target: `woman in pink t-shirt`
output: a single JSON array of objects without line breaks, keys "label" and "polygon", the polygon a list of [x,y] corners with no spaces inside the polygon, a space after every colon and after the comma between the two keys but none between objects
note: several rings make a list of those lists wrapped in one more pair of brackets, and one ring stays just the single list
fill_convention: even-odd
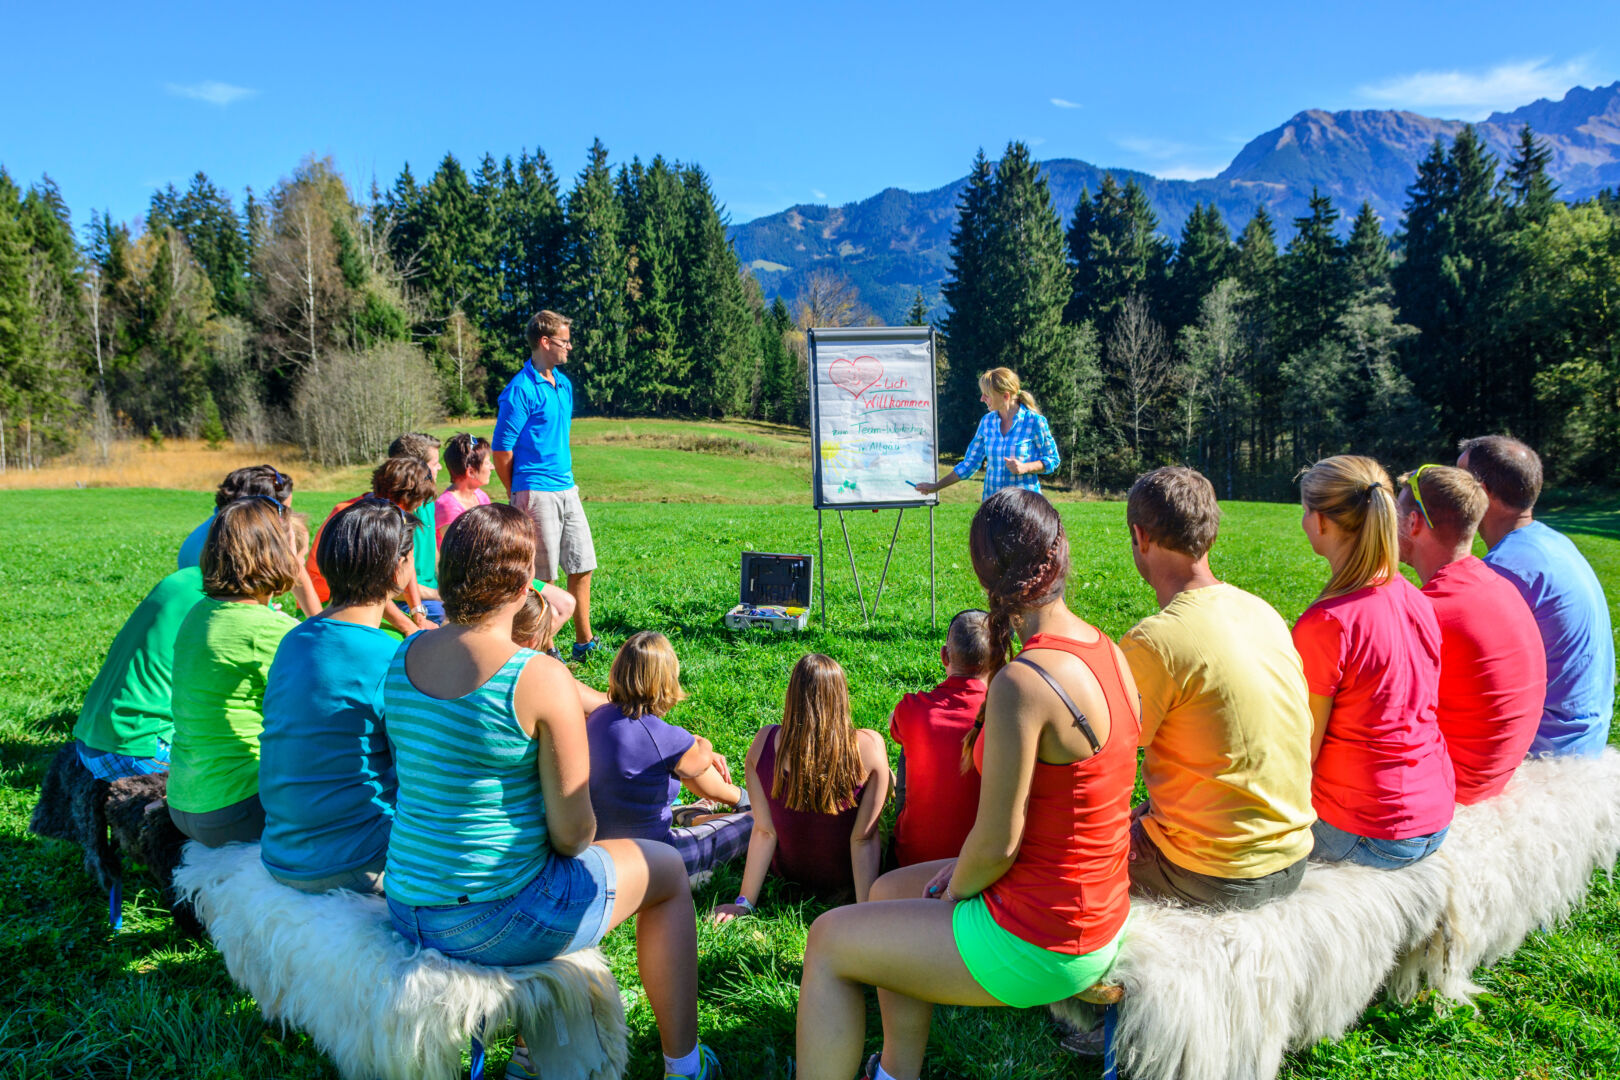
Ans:
[{"label": "woman in pink t-shirt", "polygon": [[1303,529],[1314,551],[1328,561],[1332,572],[1327,586],[1294,626],[1293,639],[1303,661],[1314,720],[1313,805],[1318,816],[1312,859],[1393,869],[1414,863],[1438,849],[1452,820],[1455,788],[1453,770],[1437,720],[1440,650],[1439,626],[1430,601],[1398,572],[1397,501],[1388,473],[1368,457],[1342,455],[1322,460],[1302,474]]},{"label": "woman in pink t-shirt", "polygon": [[442,544],[446,530],[463,513],[478,506],[489,505],[491,501],[483,489],[490,482],[493,465],[490,444],[478,436],[459,432],[446,443],[444,455],[452,483],[434,502],[434,515],[438,541]]}]

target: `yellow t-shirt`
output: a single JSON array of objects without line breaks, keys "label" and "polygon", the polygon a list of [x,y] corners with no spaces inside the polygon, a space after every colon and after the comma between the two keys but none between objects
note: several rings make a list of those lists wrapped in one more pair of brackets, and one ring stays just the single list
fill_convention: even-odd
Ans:
[{"label": "yellow t-shirt", "polygon": [[1309,854],[1312,846],[1311,759],[1312,719],[1302,665],[1285,622],[1265,601],[1225,583],[1179,593],[1162,611],[1139,622],[1120,642],[1142,697],[1141,747],[1145,748],[1144,777],[1151,805],[1142,826],[1167,859],[1186,870],[1217,877],[1249,880],[1280,871]]}]

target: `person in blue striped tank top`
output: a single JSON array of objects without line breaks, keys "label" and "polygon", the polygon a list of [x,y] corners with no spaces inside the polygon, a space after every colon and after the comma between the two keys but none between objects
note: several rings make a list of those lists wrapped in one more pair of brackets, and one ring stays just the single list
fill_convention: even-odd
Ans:
[{"label": "person in blue striped tank top", "polygon": [[[675,849],[653,841],[622,839],[594,843],[595,819],[589,797],[589,759],[584,715],[573,679],[561,662],[512,642],[512,617],[523,608],[534,570],[536,538],[532,520],[506,504],[469,509],[448,528],[440,547],[439,582],[449,624],[432,634],[415,634],[397,649],[384,682],[384,708],[399,783],[386,865],[387,899],[394,926],[407,940],[464,961],[502,967],[534,963],[595,945],[613,927],[635,914],[639,973],[660,1032],[667,1080],[711,1080],[720,1073],[714,1053],[697,1042],[696,918],[684,864]],[[528,1080],[533,1070],[520,1046],[508,1067],[507,1080]]]}]

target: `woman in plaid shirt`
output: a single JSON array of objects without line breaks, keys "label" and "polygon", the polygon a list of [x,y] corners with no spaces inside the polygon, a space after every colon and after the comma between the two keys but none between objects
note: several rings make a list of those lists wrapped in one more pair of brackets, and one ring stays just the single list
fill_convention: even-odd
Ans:
[{"label": "woman in plaid shirt", "polygon": [[981,399],[987,409],[961,462],[939,481],[913,485],[922,494],[931,494],[972,476],[982,464],[986,469],[982,497],[987,499],[1001,489],[1014,486],[1040,492],[1038,475],[1055,473],[1060,464],[1060,454],[1045,417],[1041,415],[1031,394],[1022,389],[1018,375],[1004,366],[986,371],[980,378]]}]

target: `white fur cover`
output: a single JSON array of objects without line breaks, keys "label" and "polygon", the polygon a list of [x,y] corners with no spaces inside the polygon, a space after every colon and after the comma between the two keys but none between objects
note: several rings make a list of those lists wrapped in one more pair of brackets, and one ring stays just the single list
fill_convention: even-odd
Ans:
[{"label": "white fur cover", "polygon": [[[1127,990],[1118,1008],[1117,1051],[1121,1072],[1135,1080],[1264,1080],[1277,1076],[1284,1051],[1342,1035],[1383,986],[1407,1000],[1425,983],[1460,1001],[1477,991],[1470,973],[1514,951],[1530,931],[1563,918],[1584,896],[1594,869],[1612,869],[1620,848],[1620,753],[1610,749],[1599,759],[1550,758],[1526,761],[1502,795],[1472,807],[1459,807],[1449,835],[1437,854],[1404,871],[1383,871],[1345,865],[1311,865],[1296,895],[1252,911],[1215,913],[1135,900],[1125,942],[1111,977]],[[1084,1026],[1096,1016],[1092,1008],[1070,1000],[1053,1011]]]},{"label": "white fur cover", "polygon": [[258,845],[233,844],[213,850],[189,842],[174,882],[181,893],[190,897],[236,982],[255,998],[265,1016],[307,1032],[345,1077],[355,1080],[409,1080],[459,1077],[462,1051],[481,1020],[492,1035],[510,1020],[525,1037],[533,1060],[546,1080],[598,1080],[621,1077],[627,1061],[626,1027],[618,988],[598,950],[585,950],[547,963],[515,968],[491,968],[449,960],[436,951],[415,949],[393,930],[384,900],[345,892],[311,896],[277,883],[262,869]]}]

